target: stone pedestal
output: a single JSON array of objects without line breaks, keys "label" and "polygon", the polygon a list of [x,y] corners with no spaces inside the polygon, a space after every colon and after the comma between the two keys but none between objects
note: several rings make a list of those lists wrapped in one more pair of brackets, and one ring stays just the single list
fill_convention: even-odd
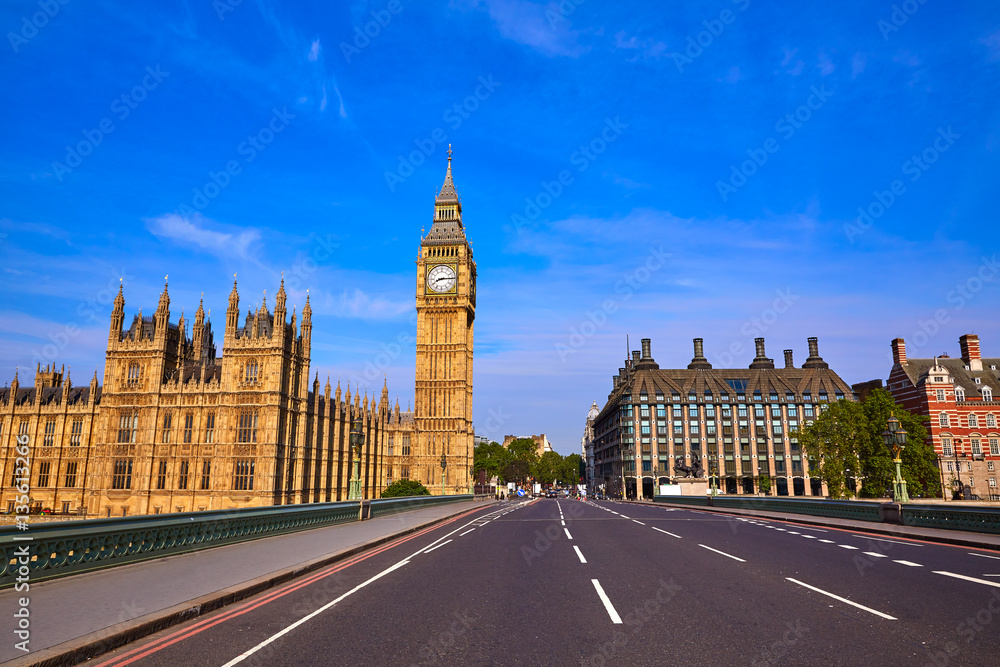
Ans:
[{"label": "stone pedestal", "polygon": [[710,486],[708,478],[683,478],[675,479],[675,484],[681,487],[681,496],[704,496],[708,495]]}]

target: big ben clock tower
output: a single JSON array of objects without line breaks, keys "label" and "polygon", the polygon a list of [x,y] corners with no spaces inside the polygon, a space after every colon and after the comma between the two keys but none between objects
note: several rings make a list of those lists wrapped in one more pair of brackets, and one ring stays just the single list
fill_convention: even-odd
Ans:
[{"label": "big ben clock tower", "polygon": [[471,493],[470,469],[473,458],[472,401],[473,393],[473,336],[476,300],[476,263],[462,223],[462,205],[454,187],[451,168],[452,152],[449,145],[447,169],[443,185],[435,200],[434,215],[430,230],[422,239],[417,264],[416,297],[417,323],[415,405],[416,455],[410,475],[420,479],[433,494]]}]

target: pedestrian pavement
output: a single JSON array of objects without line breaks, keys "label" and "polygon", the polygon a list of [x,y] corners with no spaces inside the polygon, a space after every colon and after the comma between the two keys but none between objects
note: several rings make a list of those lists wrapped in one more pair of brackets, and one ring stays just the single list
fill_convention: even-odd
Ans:
[{"label": "pedestrian pavement", "polygon": [[968,547],[1000,551],[1000,535],[947,529],[907,526],[897,524],[814,516],[810,515],[752,509],[720,508],[654,502],[644,500],[640,501],[625,501],[625,504],[638,503],[663,507],[667,506],[714,513],[731,514],[787,521],[808,525],[815,525],[889,535],[897,537]]},{"label": "pedestrian pavement", "polygon": [[10,640],[0,643],[0,662],[14,667],[70,665],[252,595],[404,535],[489,504],[482,501],[467,501],[407,511],[359,522],[323,527],[73,575],[29,585],[29,592],[17,592],[13,588],[0,591],[0,609],[15,610],[23,606],[18,600],[27,596],[30,615],[30,653],[26,654],[14,647],[14,634],[6,632]]}]

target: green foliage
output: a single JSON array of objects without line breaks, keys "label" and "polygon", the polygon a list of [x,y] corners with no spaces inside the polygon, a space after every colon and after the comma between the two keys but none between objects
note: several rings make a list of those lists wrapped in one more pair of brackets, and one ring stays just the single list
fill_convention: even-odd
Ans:
[{"label": "green foliage", "polygon": [[405,479],[401,479],[394,482],[384,489],[381,494],[381,498],[405,497],[414,496],[431,495],[428,490],[420,481]]},{"label": "green foliage", "polygon": [[584,473],[584,463],[580,454],[571,454],[565,457],[553,451],[546,452],[539,456],[536,443],[531,438],[520,438],[513,441],[506,447],[494,442],[480,444],[475,447],[473,464],[471,472],[474,478],[478,478],[478,471],[485,470],[488,479],[496,476],[500,485],[508,482],[525,483],[531,478],[536,482],[547,485],[558,482],[563,485],[576,485]]},{"label": "green foliage", "polygon": [[908,434],[907,444],[901,455],[901,470],[911,496],[935,496],[941,493],[934,449],[926,443],[926,417],[911,414],[897,405],[890,394],[883,390],[875,390],[862,404],[844,399],[832,404],[810,425],[790,435],[799,439],[804,452],[818,468],[832,498],[842,498],[848,494],[846,483],[849,469],[852,477],[861,478],[861,497],[882,498],[892,487],[895,470],[892,453],[884,444],[882,434],[890,417],[894,414]]},{"label": "green foliage", "polygon": [[758,479],[758,489],[761,493],[765,495],[769,495],[772,487],[772,483],[771,479],[769,475],[760,475]]}]

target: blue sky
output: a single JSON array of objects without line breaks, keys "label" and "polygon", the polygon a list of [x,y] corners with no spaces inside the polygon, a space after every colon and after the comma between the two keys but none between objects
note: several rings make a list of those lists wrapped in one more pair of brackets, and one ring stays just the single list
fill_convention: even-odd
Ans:
[{"label": "blue sky", "polygon": [[146,3],[39,0],[0,7],[0,121],[0,383],[39,360],[70,365],[74,383],[84,383],[103,362],[111,300],[124,275],[127,316],[153,310],[168,273],[174,321],[183,309],[190,321],[202,292],[220,340],[232,277],[237,272],[243,310],[275,291],[284,270],[291,304],[301,308],[309,288],[314,308],[313,370],[326,377],[380,389],[384,375],[404,406],[413,398],[415,257],[453,143],[455,180],[479,269],[474,414],[478,432],[493,437],[546,432],[560,453],[577,452],[589,403],[603,405],[630,341],[649,336],[661,367],[685,367],[700,336],[715,367],[746,367],[759,334],[780,366],[785,347],[804,362],[807,336],[819,336],[822,356],[849,383],[888,376],[890,339],[902,336],[914,357],[957,352],[959,335],[979,333],[984,355],[1000,357],[997,199],[1000,137],[1000,5],[993,2],[764,3],[757,0],[671,3],[501,0],[454,0],[449,3],[230,0]]}]

